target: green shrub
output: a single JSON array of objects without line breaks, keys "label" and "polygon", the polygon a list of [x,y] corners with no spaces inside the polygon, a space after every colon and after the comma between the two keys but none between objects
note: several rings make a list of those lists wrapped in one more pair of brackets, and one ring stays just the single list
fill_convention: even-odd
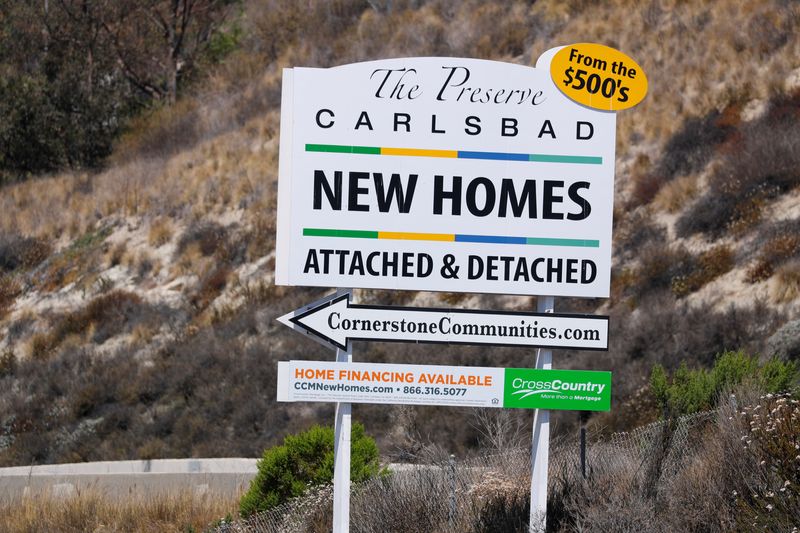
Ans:
[{"label": "green shrub", "polygon": [[713,408],[721,395],[729,391],[739,384],[747,382],[768,393],[786,390],[791,387],[798,377],[798,368],[796,363],[783,361],[773,358],[762,364],[742,351],[726,351],[718,357],[712,369],[689,369],[684,360],[675,371],[670,381],[662,365],[656,365],[651,372],[650,391],[667,417],[679,416]]},{"label": "green shrub", "polygon": [[[258,472],[240,503],[240,513],[245,517],[274,507],[294,497],[302,495],[311,486],[332,482],[334,469],[334,432],[332,428],[315,425],[310,429],[300,434],[286,436],[283,444],[266,450],[258,464]],[[353,423],[351,434],[351,481],[362,482],[381,473],[378,450],[373,438],[366,435],[362,424]]]}]

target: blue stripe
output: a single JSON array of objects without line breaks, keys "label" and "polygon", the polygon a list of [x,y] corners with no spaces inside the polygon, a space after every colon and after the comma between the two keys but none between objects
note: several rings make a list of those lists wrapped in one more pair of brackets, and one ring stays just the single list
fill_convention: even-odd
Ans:
[{"label": "blue stripe", "polygon": [[527,244],[527,239],[523,237],[495,236],[477,235],[469,235],[455,234],[455,242],[489,243],[512,244]]},{"label": "blue stripe", "polygon": [[468,151],[458,151],[458,159],[471,159],[494,160],[521,161],[529,161],[529,154],[509,153],[490,152]]}]

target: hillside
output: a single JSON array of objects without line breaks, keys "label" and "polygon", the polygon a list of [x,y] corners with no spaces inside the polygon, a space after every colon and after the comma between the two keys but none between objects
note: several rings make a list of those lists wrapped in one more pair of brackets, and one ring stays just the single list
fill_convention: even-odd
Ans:
[{"label": "hillside", "polygon": [[[327,293],[318,289],[275,287],[273,281],[281,71],[288,66],[328,66],[387,57],[439,55],[485,58],[531,65],[550,47],[577,42],[599,42],[618,48],[637,60],[649,77],[649,93],[642,105],[618,114],[612,297],[608,300],[556,299],[556,310],[605,313],[611,316],[611,348],[608,353],[556,351],[555,367],[614,371],[613,411],[589,420],[598,431],[621,431],[655,420],[659,414],[644,390],[653,364],[709,367],[725,348],[796,360],[800,352],[800,6],[778,0],[755,2],[585,2],[373,1],[348,0],[296,2],[245,2],[235,16],[242,34],[237,48],[168,106],[153,106],[133,120],[115,144],[104,169],[43,175],[0,188],[0,465],[168,457],[255,456],[290,432],[334,418],[331,405],[279,405],[274,401],[277,360],[331,358],[330,352],[277,324],[274,318]],[[482,444],[479,419],[469,409],[354,406],[354,413],[377,438],[383,454],[406,460],[430,444],[464,455]],[[358,344],[354,358],[367,361],[530,367],[536,354],[526,350],[392,345]],[[534,298],[359,290],[360,302],[500,309],[535,309]],[[555,416],[558,431],[570,431],[579,422],[576,413]]]}]

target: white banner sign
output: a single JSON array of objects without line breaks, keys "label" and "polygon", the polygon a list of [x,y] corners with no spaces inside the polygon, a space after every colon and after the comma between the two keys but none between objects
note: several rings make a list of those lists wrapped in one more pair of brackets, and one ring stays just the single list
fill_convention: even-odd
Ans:
[{"label": "white banner sign", "polygon": [[282,104],[276,284],[591,297],[604,297],[609,295],[616,114],[583,107],[564,96],[550,79],[549,64],[555,49],[544,54],[535,68],[491,61],[450,58],[406,58],[354,64],[328,69],[293,68],[284,70]]},{"label": "white banner sign", "polygon": [[278,401],[327,401],[359,403],[403,404],[482,407],[502,407],[504,368],[434,366],[426,365],[405,365],[308,361],[278,362]]},{"label": "white banner sign", "polygon": [[277,319],[289,327],[299,327],[342,349],[346,349],[350,340],[496,345],[515,346],[531,346],[569,349],[608,350],[608,316],[603,316],[454,309],[394,307],[350,304],[350,292],[299,311],[294,311]]},{"label": "white banner sign", "polygon": [[278,362],[278,383],[277,400],[287,402],[299,401],[487,407],[563,409],[568,410],[609,410],[611,401],[611,372],[470,367],[305,361]]}]

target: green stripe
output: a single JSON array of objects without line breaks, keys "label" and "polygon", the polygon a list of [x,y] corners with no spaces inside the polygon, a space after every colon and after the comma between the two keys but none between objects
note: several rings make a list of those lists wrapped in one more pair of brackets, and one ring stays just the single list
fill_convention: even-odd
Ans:
[{"label": "green stripe", "polygon": [[376,239],[378,238],[378,231],[348,230],[329,229],[313,228],[304,228],[303,232],[303,236],[330,237],[357,238]]},{"label": "green stripe", "polygon": [[356,146],[334,145],[320,144],[306,144],[306,152],[346,153],[380,155],[380,147]]},{"label": "green stripe", "polygon": [[526,244],[531,245],[561,246],[578,247],[591,247],[595,248],[599,247],[599,240],[577,239],[542,238],[526,238]]},{"label": "green stripe", "polygon": [[529,154],[529,161],[534,162],[561,163],[590,164],[602,164],[602,157],[590,156],[574,156],[556,155],[534,154]]}]

